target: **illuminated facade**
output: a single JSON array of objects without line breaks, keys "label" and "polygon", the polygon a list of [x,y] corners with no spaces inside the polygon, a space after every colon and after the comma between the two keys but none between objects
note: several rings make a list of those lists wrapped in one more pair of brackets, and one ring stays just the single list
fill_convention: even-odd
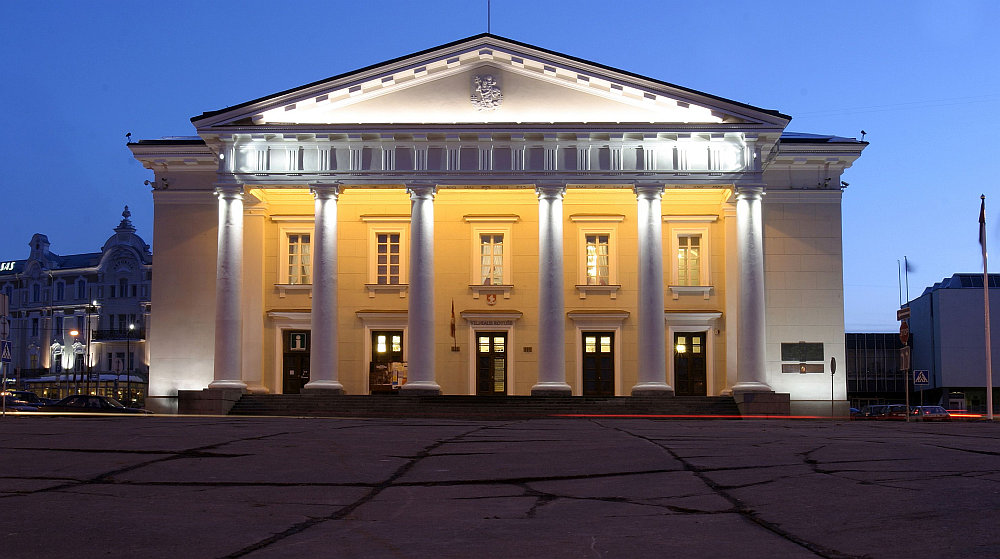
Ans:
[{"label": "illuminated facade", "polygon": [[[485,34],[193,118],[198,136],[143,141],[129,145],[137,159],[154,172],[156,273],[150,394],[170,398],[180,390],[231,388],[278,393],[321,389],[356,394],[393,390],[453,394],[791,394],[792,403],[831,402],[831,383],[824,362],[844,355],[840,177],[867,144],[852,139],[784,132],[791,117]],[[819,362],[786,361],[802,341],[814,346],[802,356],[822,355]],[[834,396],[844,402],[846,382],[839,381]]]},{"label": "illuminated facade", "polygon": [[[138,403],[143,399],[148,360],[146,337],[149,315],[152,257],[147,244],[137,235],[126,206],[121,221],[99,252],[59,256],[52,252],[46,235],[36,234],[30,239],[28,259],[0,262],[0,290],[8,296],[11,326],[13,380],[48,397],[65,396],[85,389]],[[131,398],[125,394],[126,388],[133,390]]]}]

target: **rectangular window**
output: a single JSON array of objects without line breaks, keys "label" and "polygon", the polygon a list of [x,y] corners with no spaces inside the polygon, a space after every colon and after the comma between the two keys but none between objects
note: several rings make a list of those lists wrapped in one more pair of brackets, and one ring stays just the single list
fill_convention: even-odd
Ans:
[{"label": "rectangular window", "polygon": [[311,238],[309,234],[297,233],[291,233],[287,235],[288,241],[287,269],[288,277],[287,283],[292,284],[311,284]]},{"label": "rectangular window", "polygon": [[31,318],[31,335],[35,337],[39,336],[39,318]]},{"label": "rectangular window", "polygon": [[603,234],[588,234],[586,237],[586,275],[587,285],[609,285],[610,254],[609,249],[609,235]]},{"label": "rectangular window", "polygon": [[482,285],[500,285],[504,283],[503,276],[503,234],[480,234],[481,273],[480,278]]},{"label": "rectangular window", "polygon": [[378,233],[376,236],[376,283],[380,285],[395,285],[400,283],[400,233]]},{"label": "rectangular window", "polygon": [[678,285],[685,286],[695,286],[702,285],[701,276],[701,235],[682,235],[678,237],[678,248],[677,252],[678,262]]},{"label": "rectangular window", "polygon": [[55,301],[61,301],[64,299],[65,289],[65,284],[62,282],[58,282],[56,285],[56,290]]},{"label": "rectangular window", "polygon": [[64,330],[64,316],[55,316],[54,319],[54,327],[53,332],[56,337],[61,336]]},{"label": "rectangular window", "polygon": [[76,329],[81,332],[84,332],[85,326],[85,317],[81,315],[77,315],[76,318]]},{"label": "rectangular window", "polygon": [[116,298],[116,287],[113,285],[109,286],[108,285],[109,291],[109,298]]},{"label": "rectangular window", "polygon": [[76,299],[80,300],[86,298],[86,284],[87,286],[86,280],[82,279],[78,279],[76,283]]}]

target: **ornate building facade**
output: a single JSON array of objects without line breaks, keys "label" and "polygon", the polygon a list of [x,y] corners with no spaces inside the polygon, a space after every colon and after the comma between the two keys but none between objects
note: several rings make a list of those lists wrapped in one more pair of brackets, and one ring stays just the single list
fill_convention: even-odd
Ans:
[{"label": "ornate building facade", "polygon": [[155,237],[158,271],[152,297],[157,328],[151,334],[150,394],[168,401],[181,390],[224,388],[280,393],[307,390],[473,394],[659,395],[790,394],[793,409],[847,401],[843,371],[831,394],[830,357],[844,358],[841,216],[842,176],[868,144],[850,138],[788,133],[788,116],[499,37],[484,34],[195,117],[196,137],[172,137],[129,144],[135,157],[154,172]]},{"label": "ornate building facade", "polygon": [[115,396],[123,402],[141,403],[144,399],[149,357],[146,340],[149,321],[152,256],[148,245],[136,233],[126,206],[121,221],[99,252],[61,256],[51,251],[47,235],[36,234],[30,239],[28,259],[0,261],[0,288],[9,301],[12,349],[11,381],[49,397],[62,397],[72,393],[89,392]]}]

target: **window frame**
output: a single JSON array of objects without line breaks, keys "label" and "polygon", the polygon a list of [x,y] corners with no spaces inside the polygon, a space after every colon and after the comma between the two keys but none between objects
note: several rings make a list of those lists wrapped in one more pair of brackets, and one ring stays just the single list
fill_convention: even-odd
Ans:
[{"label": "window frame", "polygon": [[[462,217],[470,226],[470,278],[469,287],[474,299],[479,299],[481,295],[493,293],[502,294],[504,299],[509,299],[513,291],[513,224],[519,221],[520,217],[516,215],[467,215]],[[483,279],[481,275],[481,235],[503,235],[502,272],[502,283],[486,285],[482,283]]]},{"label": "window frame", "polygon": [[[668,224],[669,245],[670,249],[669,256],[668,287],[672,294],[672,299],[677,300],[681,295],[692,294],[701,294],[704,300],[709,300],[710,296],[714,291],[714,287],[711,274],[712,270],[711,263],[712,252],[711,245],[711,224],[719,219],[716,215],[701,216],[693,216],[663,216],[664,221]],[[684,285],[680,284],[679,262],[680,238],[700,236],[699,247],[699,269],[700,285]]]},{"label": "window frame", "polygon": [[[590,294],[608,294],[611,299],[617,299],[617,293],[621,287],[619,277],[619,249],[618,245],[619,235],[619,225],[624,219],[625,215],[590,215],[578,214],[569,216],[572,222],[577,223],[578,235],[577,243],[578,259],[577,267],[578,271],[576,288],[580,299],[584,299]],[[608,235],[608,285],[591,285],[587,283],[587,238],[591,235]]]},{"label": "window frame", "polygon": [[[307,219],[304,215],[301,219],[295,219],[292,223],[280,222],[278,228],[278,246],[276,252],[278,256],[277,276],[275,285],[281,298],[286,297],[288,291],[306,291],[311,295],[314,266],[314,243],[315,227],[311,215]],[[290,283],[290,278],[288,272],[289,244],[289,235],[299,235],[306,234],[310,235],[310,272],[309,283]]]},{"label": "window frame", "polygon": [[[376,294],[382,292],[397,293],[400,298],[405,297],[408,291],[409,242],[409,231],[410,215],[363,215],[360,219],[368,224],[368,244],[366,252],[367,264],[367,282],[365,286],[370,298],[374,298]],[[377,257],[378,238],[379,234],[398,234],[400,247],[399,278],[399,284],[378,284],[377,277],[378,266]]]}]

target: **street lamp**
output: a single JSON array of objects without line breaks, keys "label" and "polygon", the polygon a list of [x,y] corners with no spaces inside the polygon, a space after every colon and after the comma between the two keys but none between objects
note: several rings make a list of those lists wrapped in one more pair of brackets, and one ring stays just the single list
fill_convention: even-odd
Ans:
[{"label": "street lamp", "polygon": [[127,383],[127,393],[126,397],[127,403],[126,402],[127,407],[131,407],[131,386],[132,368],[133,364],[130,349],[130,344],[131,334],[135,327],[134,323],[130,323],[126,335],[126,355],[125,357],[126,361]]},{"label": "street lamp", "polygon": [[79,385],[78,378],[76,372],[76,366],[75,355],[77,339],[79,335],[79,331],[77,329],[73,329],[68,332],[73,339],[73,354],[74,359],[73,364],[73,379],[75,388],[79,393]]},{"label": "street lamp", "polygon": [[[93,335],[93,332],[91,328],[91,316],[97,312],[97,300],[92,300],[91,304],[86,307],[87,319],[87,365],[88,369],[87,374],[86,389],[86,393],[90,395],[90,384],[93,373],[93,360],[91,356],[91,339]],[[95,380],[95,392],[97,391],[99,383]]]}]

